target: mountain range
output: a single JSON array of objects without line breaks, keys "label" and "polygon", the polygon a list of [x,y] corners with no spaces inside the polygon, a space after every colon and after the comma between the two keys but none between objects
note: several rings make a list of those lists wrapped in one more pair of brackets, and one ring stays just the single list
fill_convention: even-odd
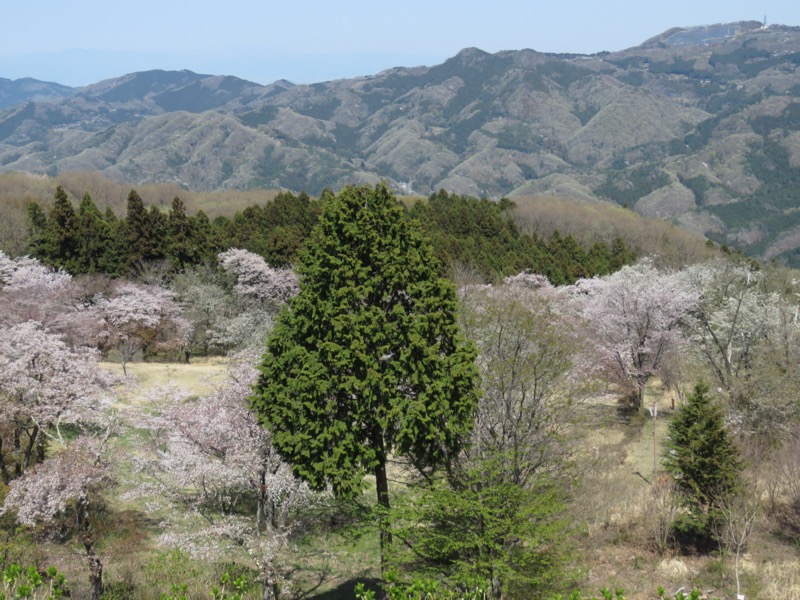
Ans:
[{"label": "mountain range", "polygon": [[100,171],[112,179],[133,184],[171,182],[193,190],[265,187],[319,192],[324,188],[386,179],[400,193],[426,194],[439,189],[486,197],[556,194],[582,201],[611,201],[650,216],[658,216],[759,257],[800,264],[800,28],[745,22],[668,30],[634,48],[591,55],[541,53],[530,49],[489,53],[470,47],[436,67],[393,68],[374,75],[303,85],[282,81],[261,85],[233,77],[204,75],[186,71],[144,71],[78,88],[30,80],[0,80],[0,170],[51,174],[74,170]]}]

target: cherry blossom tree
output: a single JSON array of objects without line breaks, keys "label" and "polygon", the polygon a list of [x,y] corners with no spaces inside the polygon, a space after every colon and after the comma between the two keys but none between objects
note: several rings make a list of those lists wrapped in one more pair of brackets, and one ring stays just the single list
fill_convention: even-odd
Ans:
[{"label": "cherry blossom tree", "polygon": [[[46,267],[36,259],[28,257],[11,258],[0,251],[0,324],[9,324],[35,320],[44,324],[61,317],[65,311],[62,299],[70,285],[72,278],[68,273]],[[35,296],[36,302],[30,301]]]},{"label": "cherry blossom tree", "polygon": [[47,267],[35,259],[27,257],[12,259],[0,253],[0,325],[9,325],[35,321],[39,323],[49,332],[62,335],[65,342],[72,348],[80,346],[97,346],[103,323],[97,311],[97,302],[108,294],[112,287],[110,278],[98,275],[73,278],[65,272]]},{"label": "cherry blossom tree", "polygon": [[116,350],[123,367],[123,372],[127,374],[126,365],[138,352],[174,350],[180,349],[185,343],[191,324],[182,316],[180,306],[175,302],[173,293],[155,286],[141,285],[125,282],[117,286],[112,297],[98,302],[98,311],[105,324],[101,342],[105,348]]},{"label": "cherry blossom tree", "polygon": [[[202,525],[191,526],[179,519],[167,524],[167,532],[160,537],[162,543],[180,548],[200,557],[213,558],[232,548],[245,552],[258,567],[264,586],[264,599],[277,598],[282,576],[276,560],[294,528],[296,512],[311,502],[314,497],[306,485],[294,477],[288,465],[282,462],[270,442],[270,435],[260,424],[248,406],[247,400],[257,373],[253,365],[258,358],[253,356],[235,362],[226,381],[207,397],[191,398],[174,387],[159,389],[150,395],[152,409],[139,415],[139,423],[150,431],[153,454],[138,461],[139,468],[151,477],[152,483],[137,490],[135,494],[160,498],[181,509],[182,519],[200,518]],[[247,508],[255,505],[254,513]]]},{"label": "cherry blossom tree", "polygon": [[698,304],[699,294],[682,273],[659,271],[650,260],[644,260],[634,265],[625,267],[610,276],[578,281],[570,290],[591,330],[598,358],[613,378],[631,392],[631,398],[637,410],[642,408],[645,383],[658,369],[670,348],[678,347],[685,341],[680,327],[682,322]]},{"label": "cherry blossom tree", "polygon": [[251,348],[262,348],[268,332],[272,327],[274,316],[283,305],[297,290],[297,276],[289,269],[271,268],[260,256],[245,250],[233,249],[218,255],[221,270],[198,268],[176,276],[173,281],[172,288],[192,326],[189,342],[191,347],[202,352],[217,351],[239,351]]},{"label": "cherry blossom tree", "polygon": [[97,353],[88,349],[72,350],[57,336],[48,332],[38,323],[31,321],[7,327],[0,327],[0,441],[0,471],[5,482],[21,475],[34,463],[44,459],[47,440],[65,444],[62,428],[64,424],[78,425],[95,423],[104,413],[110,400],[108,393],[115,380],[111,374],[97,367]]},{"label": "cherry blossom tree", "polygon": [[103,593],[103,567],[101,559],[97,553],[93,522],[97,508],[101,502],[100,492],[112,482],[109,465],[104,459],[108,435],[101,438],[83,436],[65,446],[59,453],[43,462],[20,478],[12,481],[0,513],[15,511],[17,520],[20,524],[32,527],[42,525],[54,527],[65,526],[76,533],[85,555],[88,565],[92,600],[100,600]]},{"label": "cherry blossom tree", "polygon": [[0,288],[4,291],[15,291],[34,288],[45,289],[60,289],[71,280],[71,276],[60,269],[56,270],[45,266],[37,259],[26,256],[13,259],[0,250]]},{"label": "cherry blossom tree", "polygon": [[758,269],[746,262],[720,259],[693,266],[687,272],[686,277],[699,292],[699,302],[685,322],[692,343],[733,409],[748,422],[747,428],[774,433],[784,428],[796,413],[796,390],[800,380],[800,325],[795,282],[776,281],[777,273],[772,270]]},{"label": "cherry blossom tree", "polygon": [[[11,483],[1,511],[16,511],[17,520],[24,525],[52,525],[59,529],[65,526],[76,533],[88,559],[92,599],[99,599],[102,592],[102,564],[96,552],[92,521],[100,489],[111,481],[102,456],[114,427],[109,391],[116,380],[111,374],[97,367],[97,351],[70,349],[57,335],[47,332],[39,323],[30,321],[0,328],[0,464],[4,482]],[[70,443],[62,429],[68,424],[87,434],[104,433],[98,439],[84,435]]]},{"label": "cherry blossom tree", "polygon": [[479,352],[477,363],[480,370],[483,394],[478,404],[470,448],[476,455],[493,454],[511,459],[505,463],[509,470],[508,477],[513,484],[525,486],[538,470],[553,468],[562,449],[558,434],[567,424],[570,409],[590,392],[583,354],[586,345],[570,315],[560,313],[555,289],[543,275],[521,274],[506,279],[502,286],[478,286],[462,291],[462,329],[477,344]]},{"label": "cherry blossom tree", "polygon": [[765,286],[765,274],[747,263],[721,259],[696,265],[687,271],[687,276],[700,294],[699,301],[687,323],[693,339],[713,372],[719,385],[727,390],[731,390],[737,377],[752,364],[755,349],[760,342],[776,334],[775,329],[781,319],[780,310],[782,299],[778,293],[769,291]]},{"label": "cherry blossom tree", "polygon": [[233,248],[218,255],[218,259],[225,270],[236,279],[234,288],[238,295],[252,298],[262,302],[268,302],[277,305],[283,304],[298,291],[298,276],[290,269],[280,269],[269,266],[262,257],[246,250]]}]

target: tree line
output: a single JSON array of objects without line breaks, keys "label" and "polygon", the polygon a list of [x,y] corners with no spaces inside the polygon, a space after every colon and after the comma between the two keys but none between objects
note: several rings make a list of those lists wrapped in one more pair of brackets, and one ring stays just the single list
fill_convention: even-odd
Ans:
[{"label": "tree line", "polygon": [[[241,248],[260,255],[272,266],[282,268],[295,263],[331,192],[325,191],[319,199],[312,199],[306,193],[280,192],[272,202],[252,205],[230,217],[219,216],[211,221],[202,209],[190,216],[182,200],[176,196],[167,212],[154,205],[147,207],[135,189],[128,194],[125,216],[118,216],[109,208],[102,212],[90,195],[85,194],[76,208],[65,190],[58,186],[52,205],[46,209],[36,202],[28,204],[29,253],[49,266],[62,269],[74,275],[98,273],[116,277],[126,277],[136,273],[144,264],[159,261],[166,263],[170,272],[179,273],[191,267],[213,262],[220,252],[233,248]],[[521,231],[510,211],[515,205],[507,199],[496,202],[453,194],[442,190],[425,200],[417,200],[406,212],[420,223],[425,234],[431,239],[442,273],[456,265],[468,265],[486,281],[494,281],[521,271],[529,271],[544,274],[555,284],[568,284],[582,278],[609,274],[634,261],[635,255],[622,239],[581,244],[572,236],[553,231],[548,239]]]}]

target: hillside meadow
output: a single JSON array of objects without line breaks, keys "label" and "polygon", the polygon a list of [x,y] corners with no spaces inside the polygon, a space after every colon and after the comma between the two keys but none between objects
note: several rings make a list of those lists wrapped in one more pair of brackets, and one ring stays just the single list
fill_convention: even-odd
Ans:
[{"label": "hillside meadow", "polygon": [[[724,589],[730,589],[732,574],[724,556],[685,554],[672,549],[664,555],[654,551],[652,537],[663,507],[651,494],[653,469],[653,421],[646,416],[631,416],[619,402],[619,395],[610,389],[584,402],[572,427],[579,442],[574,450],[582,477],[566,512],[571,523],[572,567],[577,575],[575,582],[588,594],[604,587],[623,587],[629,599],[653,599],[658,585],[670,590],[695,587],[714,591],[715,597],[727,598]],[[172,594],[173,587],[188,583],[187,598],[205,598],[225,571],[244,572],[252,578],[253,565],[246,560],[207,562],[194,559],[184,553],[160,547],[157,541],[163,514],[147,514],[142,503],[119,500],[129,488],[138,484],[129,462],[143,444],[134,428],[119,439],[120,460],[116,467],[119,486],[107,496],[101,538],[110,598],[156,598]],[[377,582],[380,576],[377,540],[373,530],[349,526],[344,516],[336,517],[336,507],[330,507],[307,525],[308,530],[288,547],[281,558],[291,569],[296,593],[303,597],[325,599],[352,599],[356,581]],[[800,597],[800,573],[796,545],[787,542],[782,531],[771,530],[769,515],[762,515],[743,565],[747,597],[775,600],[794,600]],[[147,393],[154,387],[172,383],[196,395],[208,392],[227,367],[224,359],[199,360],[189,365],[174,363],[137,363],[129,366],[129,375],[135,382],[135,390],[125,394],[116,406],[123,415],[133,405],[146,404]],[[54,564],[67,576],[74,597],[87,597],[83,557],[63,544],[49,542],[32,544],[23,537],[14,543],[6,536],[5,555],[42,568]],[[672,396],[658,380],[647,386],[647,406],[659,405],[656,433],[656,445],[663,448],[666,424],[672,415]],[[106,363],[101,366],[119,374],[119,364]],[[364,503],[372,502],[372,491],[366,489]],[[409,493],[398,483],[397,494]],[[248,597],[261,597],[255,588]]]}]

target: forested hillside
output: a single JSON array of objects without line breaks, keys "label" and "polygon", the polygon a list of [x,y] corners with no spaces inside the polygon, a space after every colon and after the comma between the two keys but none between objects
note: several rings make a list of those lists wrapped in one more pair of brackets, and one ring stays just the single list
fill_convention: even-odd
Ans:
[{"label": "forested hillside", "polygon": [[0,531],[5,589],[21,595],[28,586],[82,598],[371,598],[383,591],[392,598],[583,598],[598,594],[611,598],[676,598],[696,587],[710,598],[794,599],[798,577],[798,442],[800,438],[798,284],[793,272],[762,265],[672,230],[641,227],[666,254],[636,256],[614,229],[630,211],[599,213],[589,204],[570,222],[556,200],[540,210],[442,192],[400,203],[385,186],[352,186],[314,198],[282,191],[271,200],[211,220],[176,199],[164,210],[129,191],[124,215],[98,207],[88,194],[77,201],[59,186],[51,203],[29,205],[31,256],[0,254]]}]

